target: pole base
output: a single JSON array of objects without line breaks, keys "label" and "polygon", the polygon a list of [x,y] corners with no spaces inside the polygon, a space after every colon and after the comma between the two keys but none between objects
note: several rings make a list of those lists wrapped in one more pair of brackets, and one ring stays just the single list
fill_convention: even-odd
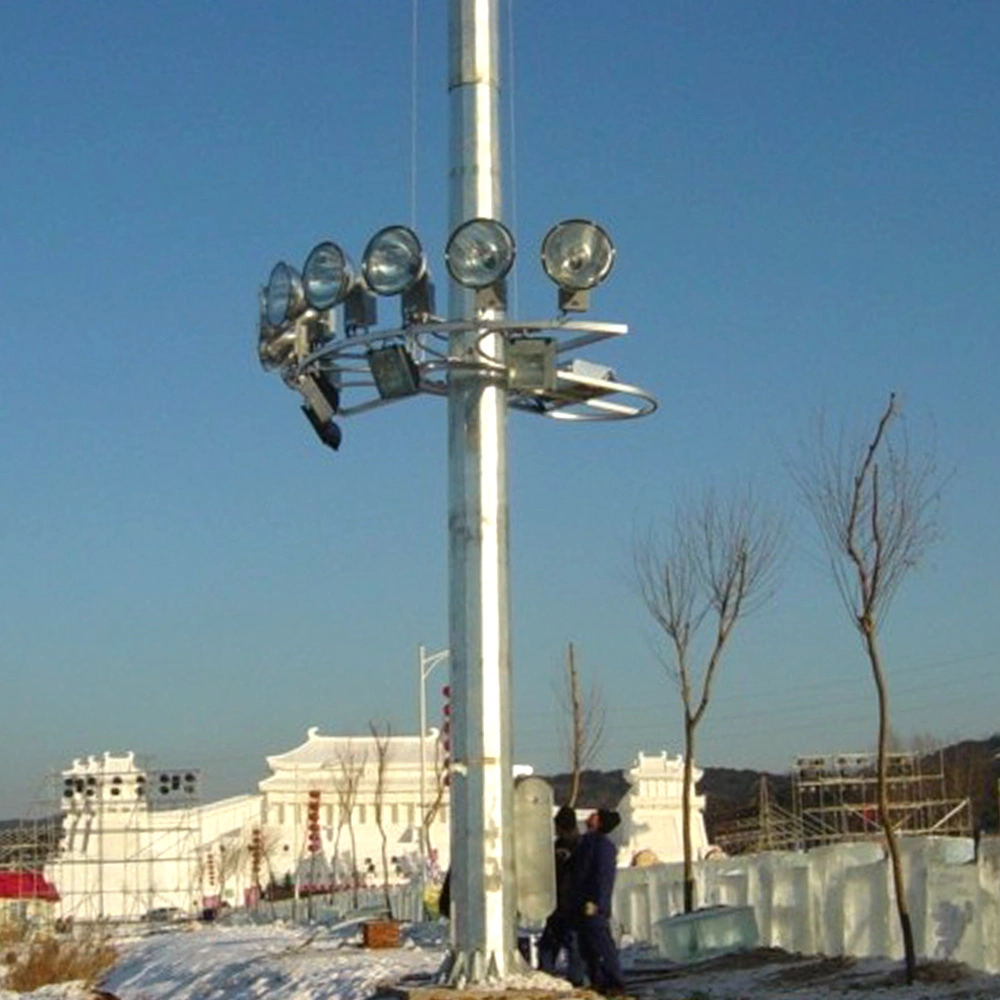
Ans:
[{"label": "pole base", "polygon": [[469,985],[502,983],[508,976],[529,974],[532,970],[518,949],[514,948],[505,957],[505,961],[501,964],[497,952],[486,953],[477,949],[466,951],[451,949],[436,976],[437,983],[461,989]]}]

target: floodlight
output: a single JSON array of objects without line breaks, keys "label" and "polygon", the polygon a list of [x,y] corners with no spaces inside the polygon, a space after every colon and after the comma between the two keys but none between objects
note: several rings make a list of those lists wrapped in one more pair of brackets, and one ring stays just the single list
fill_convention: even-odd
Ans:
[{"label": "floodlight", "polygon": [[598,225],[587,220],[571,219],[559,223],[550,230],[543,241],[541,252],[542,264],[547,275],[560,289],[560,308],[564,311],[585,311],[588,305],[587,292],[605,280],[614,265],[615,248],[607,233]]},{"label": "floodlight", "polygon": [[371,238],[364,252],[362,263],[362,270],[367,286],[378,295],[389,296],[401,294],[411,288],[427,274],[426,259],[419,238],[411,229],[405,226],[393,225],[382,229]]},{"label": "floodlight", "polygon": [[463,223],[452,234],[446,247],[446,264],[451,277],[460,285],[473,289],[484,289],[499,283],[512,268],[515,252],[513,237],[504,225],[497,220],[486,218],[475,218]]},{"label": "floodlight", "polygon": [[284,262],[278,262],[272,270],[264,294],[264,315],[268,324],[273,327],[279,327],[298,316],[306,307],[301,277],[296,270]]},{"label": "floodlight", "polygon": [[321,442],[335,451],[339,449],[342,439],[342,433],[339,426],[331,420],[322,421],[309,406],[303,405],[301,408]]},{"label": "floodlight", "polygon": [[371,373],[380,396],[385,400],[405,397],[418,393],[420,386],[420,376],[418,367],[411,354],[403,344],[393,344],[369,351],[368,356]]},{"label": "floodlight", "polygon": [[332,419],[335,414],[339,412],[340,404],[339,390],[323,373],[303,375],[298,381],[298,387],[305,400],[305,404],[301,408],[322,442],[335,451],[339,448],[342,437],[340,428]]},{"label": "floodlight", "polygon": [[348,256],[337,244],[330,241],[323,241],[313,248],[306,259],[303,269],[302,281],[305,299],[310,307],[318,311],[324,311],[333,308],[344,301],[356,283],[357,279],[354,267]]},{"label": "floodlight", "polygon": [[607,233],[597,224],[582,219],[573,219],[560,222],[550,230],[543,241],[541,253],[544,268],[550,279],[561,287],[572,290],[583,290],[593,288],[605,280],[612,268],[615,256],[615,248]]}]

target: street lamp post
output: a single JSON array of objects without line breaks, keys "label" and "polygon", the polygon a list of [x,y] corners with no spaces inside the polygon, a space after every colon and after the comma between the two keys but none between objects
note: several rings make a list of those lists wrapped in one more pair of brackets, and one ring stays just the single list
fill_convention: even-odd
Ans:
[{"label": "street lamp post", "polygon": [[419,838],[420,884],[422,890],[425,880],[427,857],[426,812],[426,767],[425,752],[427,725],[426,696],[426,681],[433,669],[450,656],[449,650],[445,649],[432,654],[427,653],[423,644],[418,647],[419,682],[418,691],[420,744],[419,745]]},{"label": "street lamp post", "polygon": [[[503,979],[522,964],[516,947],[514,874],[508,511],[506,424],[510,409],[564,421],[631,419],[654,413],[657,401],[642,388],[622,382],[610,368],[572,356],[581,348],[628,333],[627,325],[575,318],[589,308],[589,295],[612,271],[616,250],[604,229],[587,219],[566,219],[552,227],[541,245],[544,272],[558,287],[558,318],[542,320],[511,319],[506,316],[506,277],[515,259],[514,237],[501,221],[498,0],[450,0],[448,79],[450,107],[449,208],[451,231],[444,257],[450,279],[448,318],[437,316],[427,258],[417,234],[403,225],[381,228],[366,245],[361,268],[357,270],[339,245],[326,239],[311,250],[301,272],[282,261],[275,265],[260,296],[259,359],[301,397],[303,412],[322,443],[335,451],[343,444],[339,420],[421,392],[448,399],[449,652],[453,709],[449,769],[453,915],[452,949],[443,974],[454,984]],[[377,324],[377,296],[400,298],[401,326],[387,329]],[[421,808],[424,795],[425,671],[432,669],[421,646]]]}]

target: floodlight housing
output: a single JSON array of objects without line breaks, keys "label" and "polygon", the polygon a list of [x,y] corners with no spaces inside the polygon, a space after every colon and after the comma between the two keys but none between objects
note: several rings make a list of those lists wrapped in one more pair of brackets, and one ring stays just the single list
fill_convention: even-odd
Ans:
[{"label": "floodlight housing", "polygon": [[325,311],[333,308],[345,300],[357,282],[356,272],[350,259],[338,244],[331,241],[323,241],[313,248],[306,259],[303,269],[302,280],[305,299],[309,306],[318,311]]},{"label": "floodlight housing", "polygon": [[402,344],[397,343],[373,349],[368,352],[370,370],[380,397],[386,400],[406,397],[418,393],[420,389],[420,375],[418,366],[407,348]]},{"label": "floodlight housing", "polygon": [[589,304],[588,292],[606,279],[613,267],[616,250],[605,229],[590,221],[581,219],[569,219],[556,224],[547,234],[542,243],[541,256],[543,267],[548,277],[559,286],[559,308],[564,311],[585,311]]},{"label": "floodlight housing", "polygon": [[322,443],[334,450],[338,450],[343,436],[339,426],[332,418],[339,412],[340,400],[338,387],[321,372],[302,376],[299,380],[298,387],[306,402],[301,408]]},{"label": "floodlight housing", "polygon": [[377,325],[377,298],[359,281],[344,300],[344,321],[346,334],[350,336],[360,329],[365,329]]},{"label": "floodlight housing", "polygon": [[555,369],[556,341],[550,337],[524,337],[510,340],[507,350],[506,358],[508,369],[508,387],[513,390],[534,390],[551,391],[555,385]]},{"label": "floodlight housing", "polygon": [[298,381],[298,387],[310,408],[323,420],[329,419],[339,412],[340,406],[340,395],[338,387],[321,372],[301,376]]},{"label": "floodlight housing", "polygon": [[376,294],[384,296],[400,295],[410,289],[426,276],[427,270],[426,257],[419,239],[413,229],[400,225],[394,225],[382,229],[373,236],[365,249],[362,261],[362,272],[368,288]]},{"label": "floodlight housing", "polygon": [[331,420],[322,421],[309,406],[304,405],[300,408],[313,428],[317,436],[323,444],[335,451],[339,449],[342,439],[342,432],[338,424]]},{"label": "floodlight housing", "polygon": [[300,315],[306,305],[301,277],[297,271],[282,260],[276,264],[272,270],[264,291],[264,315],[268,324],[273,327],[279,327]]},{"label": "floodlight housing", "polygon": [[445,255],[447,268],[452,278],[463,287],[479,290],[494,286],[503,280],[513,265],[515,254],[514,240],[508,229],[498,220],[487,218],[474,218],[463,223],[453,232],[448,242]]},{"label": "floodlight housing", "polygon": [[435,285],[429,280],[429,276],[425,274],[421,279],[403,293],[401,297],[401,306],[402,316],[404,327],[414,323],[426,323],[431,321],[435,313]]},{"label": "floodlight housing", "polygon": [[557,389],[564,402],[574,401],[582,402],[603,396],[615,391],[617,376],[613,369],[605,365],[578,358],[574,358],[567,368],[557,371]]},{"label": "floodlight housing", "polygon": [[268,301],[267,288],[260,290],[259,301],[260,316],[259,321],[258,356],[261,364],[265,371],[287,366],[294,357],[297,337],[296,329],[285,324],[277,326],[271,324],[268,319]]}]

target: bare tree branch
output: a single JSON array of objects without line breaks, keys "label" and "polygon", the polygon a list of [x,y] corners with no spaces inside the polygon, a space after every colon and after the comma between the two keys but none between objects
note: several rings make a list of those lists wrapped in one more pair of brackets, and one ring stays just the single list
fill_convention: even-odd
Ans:
[{"label": "bare tree branch", "polygon": [[338,858],[340,836],[343,826],[347,827],[350,843],[350,858],[353,905],[357,908],[359,876],[357,865],[356,838],[353,822],[353,815],[359,788],[366,764],[367,754],[360,754],[348,743],[347,747],[337,751],[337,760],[338,772],[334,779],[334,787],[338,802],[338,826],[335,838],[335,865]]},{"label": "bare tree branch", "polygon": [[574,645],[570,643],[567,648],[566,669],[561,687],[556,690],[564,721],[563,736],[568,755],[571,778],[571,787],[568,805],[575,806],[579,795],[582,772],[596,759],[605,738],[606,712],[599,687],[594,681],[585,692],[581,690],[579,675],[576,665]]},{"label": "bare tree branch", "polygon": [[375,821],[380,834],[383,893],[388,914],[392,916],[391,895],[389,889],[389,876],[387,842],[387,836],[384,820],[384,814],[387,767],[390,754],[391,726],[387,721],[383,723],[383,729],[379,728],[374,721],[370,721],[369,726],[375,744],[376,756],[376,784],[374,802]]},{"label": "bare tree branch", "polygon": [[933,454],[913,455],[895,394],[891,394],[870,440],[859,442],[842,431],[832,438],[822,416],[816,423],[813,440],[802,445],[802,454],[790,470],[804,504],[813,515],[828,555],[831,572],[847,611],[855,623],[867,611],[877,622],[885,616],[907,572],[919,565],[928,547],[940,538],[938,514],[942,486]]},{"label": "bare tree branch", "polygon": [[[644,605],[667,639],[673,655],[665,661],[668,673],[680,688],[685,737],[683,834],[685,865],[685,912],[690,912],[694,905],[693,853],[691,839],[691,807],[695,734],[709,706],[716,675],[737,621],[756,610],[773,595],[776,574],[784,548],[785,529],[783,520],[773,511],[761,505],[748,488],[722,498],[709,489],[698,505],[677,508],[667,536],[663,541],[651,529],[633,539],[634,580]],[[699,652],[694,645],[705,622],[712,622],[700,671],[695,665]]]},{"label": "bare tree branch", "polygon": [[904,944],[907,982],[914,982],[916,955],[898,845],[889,814],[888,766],[891,732],[887,682],[879,644],[879,628],[903,579],[921,560],[928,546],[939,536],[937,517],[940,495],[933,456],[914,458],[900,421],[896,395],[891,393],[870,439],[851,444],[842,432],[835,443],[830,443],[823,420],[818,421],[815,444],[806,450],[792,472],[804,503],[813,514],[829,556],[833,576],[851,620],[859,632],[871,667],[878,703],[878,784],[879,814],[893,873],[897,908]]}]

